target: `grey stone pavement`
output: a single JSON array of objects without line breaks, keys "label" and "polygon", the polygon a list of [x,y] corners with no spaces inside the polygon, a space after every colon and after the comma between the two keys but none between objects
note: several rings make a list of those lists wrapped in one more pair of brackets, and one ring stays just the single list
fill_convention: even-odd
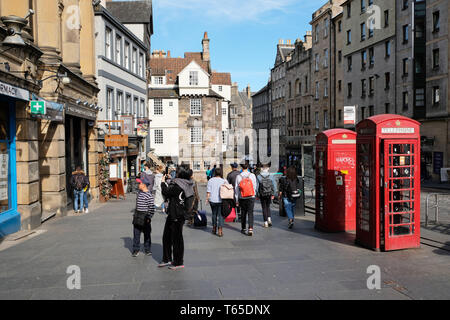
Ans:
[{"label": "grey stone pavement", "polygon": [[[403,250],[390,252],[377,252],[354,245],[354,234],[345,233],[329,234],[314,230],[314,215],[298,216],[293,230],[288,230],[286,218],[278,216],[278,207],[273,205],[272,215],[274,223],[272,228],[266,229],[262,228],[262,215],[259,203],[255,206],[255,232],[253,237],[241,235],[239,223],[229,223],[224,229],[224,237],[220,238],[210,233],[211,227],[209,223],[207,230],[184,228],[185,251],[185,268],[177,271],[156,267],[162,256],[162,234],[165,216],[156,213],[152,222],[152,256],[139,255],[136,259],[131,257],[132,228],[131,217],[136,195],[128,194],[126,200],[112,200],[105,204],[92,206],[88,214],[71,216],[49,220],[32,235],[3,250],[7,240],[0,244],[0,299],[154,299],[158,300],[185,299],[195,300],[224,299],[292,300],[307,299],[450,299],[450,252],[423,245],[420,249]],[[372,264],[381,268],[381,290],[368,290],[367,285],[367,269]],[[69,276],[66,272],[70,265],[79,266],[81,271],[81,290],[69,290],[66,283]],[[210,209],[206,207],[209,221],[211,217]],[[205,187],[199,189],[204,196]]]}]

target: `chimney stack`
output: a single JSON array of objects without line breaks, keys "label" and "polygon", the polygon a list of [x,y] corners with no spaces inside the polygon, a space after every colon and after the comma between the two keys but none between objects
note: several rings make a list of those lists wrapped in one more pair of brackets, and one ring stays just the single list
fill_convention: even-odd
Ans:
[{"label": "chimney stack", "polygon": [[250,100],[251,96],[251,93],[250,84],[248,84],[246,90],[248,99],[249,98]]},{"label": "chimney stack", "polygon": [[170,55],[170,50],[168,50],[167,54],[167,58],[168,58],[172,57]]},{"label": "chimney stack", "polygon": [[206,31],[205,30],[204,37],[202,40],[202,60],[208,62],[210,61],[210,57],[209,42],[208,35]]}]

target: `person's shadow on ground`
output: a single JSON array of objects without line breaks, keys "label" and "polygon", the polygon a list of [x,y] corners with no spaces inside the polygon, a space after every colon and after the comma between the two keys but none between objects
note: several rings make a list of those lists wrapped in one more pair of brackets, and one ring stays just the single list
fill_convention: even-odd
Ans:
[{"label": "person's shadow on ground", "polygon": [[[158,243],[156,243],[152,241],[151,246],[152,256],[158,263],[162,261],[163,251],[162,245]],[[124,248],[127,248],[131,254],[133,251],[133,239],[130,237],[122,237]],[[141,246],[140,251],[144,253],[144,249],[142,241],[141,240]]]}]

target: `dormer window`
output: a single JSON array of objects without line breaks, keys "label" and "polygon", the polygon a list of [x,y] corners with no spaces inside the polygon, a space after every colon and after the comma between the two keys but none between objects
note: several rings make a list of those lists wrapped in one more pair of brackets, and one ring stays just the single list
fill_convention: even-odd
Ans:
[{"label": "dormer window", "polygon": [[162,76],[154,76],[153,79],[153,84],[160,85],[164,84],[164,77]]},{"label": "dormer window", "polygon": [[189,78],[189,85],[193,86],[197,86],[198,84],[198,71],[190,71]]}]

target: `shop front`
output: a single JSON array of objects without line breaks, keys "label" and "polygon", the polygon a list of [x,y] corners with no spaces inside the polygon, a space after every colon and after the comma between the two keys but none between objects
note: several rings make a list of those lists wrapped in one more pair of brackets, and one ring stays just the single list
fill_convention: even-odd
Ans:
[{"label": "shop front", "polygon": [[96,120],[96,112],[84,107],[66,104],[65,121],[65,140],[66,178],[67,204],[70,205],[73,201],[73,191],[70,185],[70,178],[78,166],[83,170],[86,176],[90,177],[89,150],[88,146],[89,142],[89,130],[93,128]]},{"label": "shop front", "polygon": [[16,104],[21,102],[25,106],[27,101],[29,101],[29,91],[8,84],[0,81],[0,239],[9,234],[19,231],[21,227],[21,217],[18,211],[17,192],[16,140]]}]

